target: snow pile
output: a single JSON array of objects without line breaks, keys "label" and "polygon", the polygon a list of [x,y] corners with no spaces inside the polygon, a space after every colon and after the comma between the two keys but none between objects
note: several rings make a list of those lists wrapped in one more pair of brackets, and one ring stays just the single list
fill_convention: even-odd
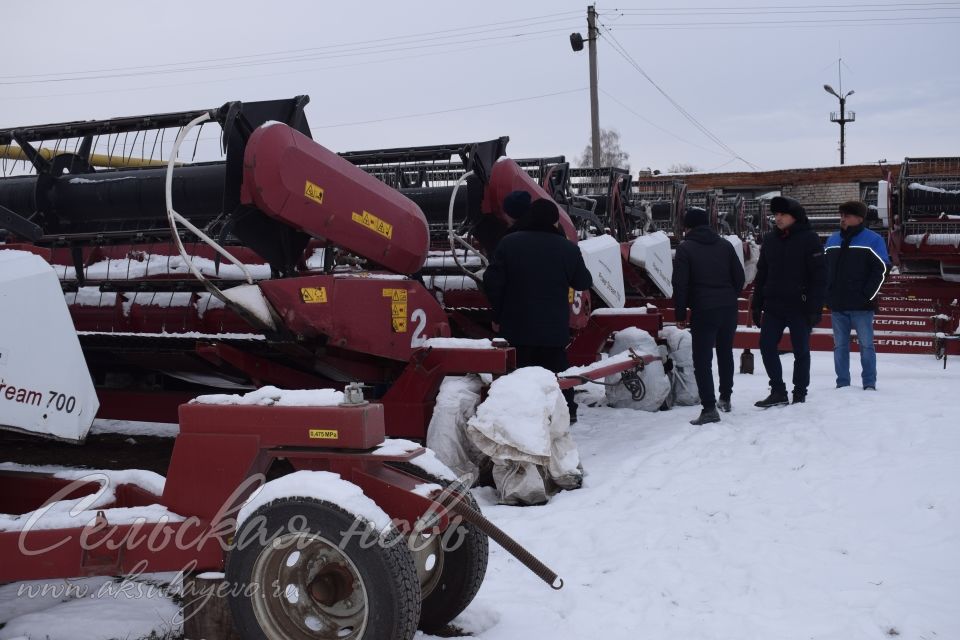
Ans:
[{"label": "snow pile", "polygon": [[909,234],[904,237],[904,242],[919,247],[923,244],[937,246],[952,246],[960,248],[960,234],[940,233],[925,233],[923,234]]},{"label": "snow pile", "polygon": [[494,478],[501,502],[512,504],[540,504],[546,501],[554,486],[570,489],[579,487],[582,479],[579,454],[569,432],[569,412],[554,373],[540,367],[525,367],[497,379],[491,385],[488,396],[467,423],[467,433],[472,443],[492,461]]},{"label": "snow pile", "polygon": [[[130,257],[118,259],[107,259],[90,264],[84,268],[84,274],[87,279],[97,280],[120,279],[141,279],[153,276],[164,276],[173,274],[186,275],[190,273],[189,264],[181,256],[150,254],[139,252],[131,252]],[[197,256],[190,256],[191,263],[205,276],[233,280],[246,279],[243,269],[233,264],[221,263],[218,268],[214,260]],[[269,279],[271,275],[269,263],[243,265],[255,280]],[[75,266],[63,265],[51,265],[61,280],[75,280],[77,275]]]},{"label": "snow pile", "polygon": [[187,292],[141,292],[137,293],[123,293],[124,301],[122,305],[125,316],[129,316],[133,305],[148,306],[154,306],[166,308],[175,307],[186,307],[191,305],[193,301],[193,293]]},{"label": "snow pile", "polygon": [[172,589],[167,585],[158,583],[158,577],[166,574],[150,574],[119,580],[110,577],[26,582],[0,586],[0,640],[100,640],[178,637],[181,630],[180,607],[169,596]]},{"label": "snow pile", "polygon": [[311,271],[323,271],[325,264],[325,248],[315,248],[305,262],[307,269]]},{"label": "snow pile", "polygon": [[620,308],[603,307],[592,310],[591,316],[608,316],[639,315],[643,315],[647,314],[648,310],[646,307],[624,307]]},{"label": "snow pile", "polygon": [[110,434],[121,434],[131,436],[138,436],[172,438],[179,434],[179,425],[175,423],[162,423],[139,421],[128,421],[108,419],[95,419],[89,433],[93,435]]},{"label": "snow pile", "polygon": [[[433,450],[427,448],[419,455],[411,459],[408,463],[417,467],[427,474],[441,480],[453,481],[458,478],[449,467],[441,461]],[[371,453],[371,455],[382,456],[401,456],[422,448],[420,444],[406,439],[388,438]]]},{"label": "snow pile", "polygon": [[194,403],[222,405],[235,405],[284,406],[333,406],[341,404],[344,398],[343,392],[329,389],[282,390],[273,386],[266,386],[245,394],[211,394],[199,396],[190,402]]},{"label": "snow pile", "polygon": [[298,471],[266,483],[253,492],[240,509],[237,519],[239,531],[245,521],[260,508],[276,500],[291,498],[308,498],[328,502],[372,524],[378,532],[392,526],[391,518],[355,484],[343,480],[339,474],[323,471]]},{"label": "snow pile", "polygon": [[444,349],[489,349],[494,348],[490,339],[445,338],[430,338],[425,341],[425,346]]},{"label": "snow pile", "polygon": [[913,190],[917,190],[943,194],[952,194],[956,195],[960,194],[960,190],[949,190],[915,182],[908,185],[908,189]]},{"label": "snow pile", "polygon": [[225,290],[223,293],[226,298],[246,310],[268,327],[275,328],[275,325],[271,311],[271,307],[262,293],[259,286],[255,285],[241,285]]},{"label": "snow pile", "polygon": [[442,291],[451,290],[478,290],[477,282],[465,275],[423,275],[424,286],[430,290],[437,289]]},{"label": "snow pile", "polygon": [[[136,507],[123,507],[105,508],[116,501],[116,488],[122,484],[135,485],[159,497],[163,492],[165,479],[156,473],[142,470],[88,470],[49,466],[29,466],[6,462],[1,462],[0,470],[9,470],[51,474],[56,478],[70,480],[76,483],[74,490],[87,483],[99,484],[99,488],[88,494],[78,498],[56,500],[33,511],[22,514],[0,514],[0,531],[47,530],[86,526],[95,520],[98,512],[102,511],[110,525],[119,525],[160,521],[175,522],[183,521],[183,517],[158,504]],[[70,490],[64,489],[58,493],[68,495]]]},{"label": "snow pile", "polygon": [[463,254],[455,257],[449,251],[443,252],[431,251],[428,256],[423,268],[434,268],[434,269],[458,267],[460,265],[472,267],[478,267],[482,265],[482,260],[480,256],[474,253],[458,252]]},{"label": "snow pile", "polygon": [[117,305],[118,294],[115,292],[101,292],[98,287],[88,286],[83,287],[79,287],[76,292],[69,292],[64,294],[65,301],[69,305],[75,304],[79,306],[104,307],[111,307]]}]

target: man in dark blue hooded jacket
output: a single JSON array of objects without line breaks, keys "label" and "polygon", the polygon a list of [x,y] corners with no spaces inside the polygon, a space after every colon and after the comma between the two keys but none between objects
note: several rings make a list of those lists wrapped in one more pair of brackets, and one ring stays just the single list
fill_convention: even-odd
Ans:
[{"label": "man in dark blue hooded jacket", "polygon": [[[684,215],[684,226],[689,230],[676,251],[672,281],[676,321],[681,324],[686,321],[688,307],[691,313],[691,330],[694,371],[702,407],[701,415],[690,424],[699,425],[720,421],[718,410],[730,412],[734,369],[733,344],[738,318],[738,297],[744,285],[745,277],[743,267],[732,245],[709,228],[707,212],[700,208],[689,208]],[[719,402],[714,394],[712,354],[716,348],[719,377]]]},{"label": "man in dark blue hooded jacket", "polygon": [[754,323],[760,327],[760,348],[763,362],[770,382],[771,392],[768,397],[757,402],[755,406],[764,408],[789,404],[779,354],[779,343],[785,329],[789,328],[794,358],[793,381],[793,403],[805,403],[810,376],[810,353],[809,340],[812,329],[821,321],[825,289],[825,270],[822,244],[817,234],[811,228],[804,208],[795,199],[777,196],[771,200],[770,211],[774,214],[776,228],[763,237],[754,285],[751,312]]}]

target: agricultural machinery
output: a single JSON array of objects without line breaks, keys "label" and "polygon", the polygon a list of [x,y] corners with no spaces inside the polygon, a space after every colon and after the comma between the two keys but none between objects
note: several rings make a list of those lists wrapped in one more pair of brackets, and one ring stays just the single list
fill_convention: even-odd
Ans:
[{"label": "agricultural machinery", "polygon": [[[554,587],[560,580],[480,514],[466,488],[418,443],[423,442],[443,377],[469,373],[506,374],[515,368],[514,350],[491,331],[490,309],[478,285],[490,248],[508,228],[502,198],[515,189],[560,202],[562,231],[580,245],[600,287],[571,295],[569,360],[580,369],[559,386],[644,367],[652,357],[633,356],[595,364],[611,333],[635,325],[656,335],[662,318],[646,309],[624,310],[623,278],[642,284],[645,274],[628,238],[585,238],[584,229],[620,205],[598,211],[595,198],[569,198],[570,171],[559,162],[514,162],[504,156],[507,140],[335,154],[313,141],[301,98],[227,105],[213,109],[0,130],[0,239],[0,290],[4,311],[0,329],[0,423],[8,428],[82,444],[94,417],[180,424],[164,477],[151,473],[51,471],[13,464],[0,465],[0,581],[147,571],[225,571],[228,582],[253,587],[229,598],[235,624],[245,638],[411,638],[417,627],[438,631],[470,603],[484,577],[489,535]],[[381,544],[365,546],[341,536],[358,522],[377,530]],[[302,526],[283,528],[294,517]]]}]

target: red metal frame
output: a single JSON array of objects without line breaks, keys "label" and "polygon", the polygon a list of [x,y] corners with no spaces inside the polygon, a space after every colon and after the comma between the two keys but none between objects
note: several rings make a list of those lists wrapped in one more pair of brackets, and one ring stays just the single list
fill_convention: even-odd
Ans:
[{"label": "red metal frame", "polygon": [[[406,462],[423,453],[423,448],[392,456],[378,456],[369,448],[383,441],[384,409],[380,404],[364,404],[321,407],[277,407],[189,404],[181,407],[181,432],[174,447],[163,495],[155,496],[135,485],[123,484],[116,488],[116,500],[104,506],[90,524],[66,529],[35,529],[0,532],[0,582],[79,576],[116,575],[137,571],[221,570],[234,530],[234,517],[241,502],[251,493],[275,459],[288,459],[296,469],[330,470],[358,486],[396,521],[411,525],[433,505],[431,499],[413,491],[424,481],[384,465],[393,462]],[[99,490],[99,482],[72,482],[45,474],[0,470],[0,511],[14,514],[31,512],[52,499],[75,499]],[[146,506],[159,504],[185,519],[177,522],[149,521],[136,524],[114,525],[109,522],[110,508]],[[438,525],[442,530],[450,524],[445,515]]]}]

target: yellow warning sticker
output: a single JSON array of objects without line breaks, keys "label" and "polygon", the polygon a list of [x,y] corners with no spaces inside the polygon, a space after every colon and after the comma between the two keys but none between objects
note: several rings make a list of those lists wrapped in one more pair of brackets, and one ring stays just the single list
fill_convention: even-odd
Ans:
[{"label": "yellow warning sticker", "polygon": [[321,303],[327,303],[327,295],[325,287],[304,287],[300,289],[303,302],[308,304]]},{"label": "yellow warning sticker", "polygon": [[318,204],[323,204],[324,189],[308,180],[305,182],[305,188],[304,195]]},{"label": "yellow warning sticker", "polygon": [[398,289],[388,288],[382,290],[382,295],[391,299],[391,322],[393,331],[397,333],[405,333],[407,330],[407,311],[408,293],[406,289]]},{"label": "yellow warning sticker", "polygon": [[392,239],[393,225],[390,224],[365,210],[360,214],[352,212],[352,220],[357,223],[362,225],[383,236],[388,239]]},{"label": "yellow warning sticker", "polygon": [[325,439],[329,440],[334,439],[338,439],[339,435],[338,430],[324,429],[309,429],[309,439]]}]

